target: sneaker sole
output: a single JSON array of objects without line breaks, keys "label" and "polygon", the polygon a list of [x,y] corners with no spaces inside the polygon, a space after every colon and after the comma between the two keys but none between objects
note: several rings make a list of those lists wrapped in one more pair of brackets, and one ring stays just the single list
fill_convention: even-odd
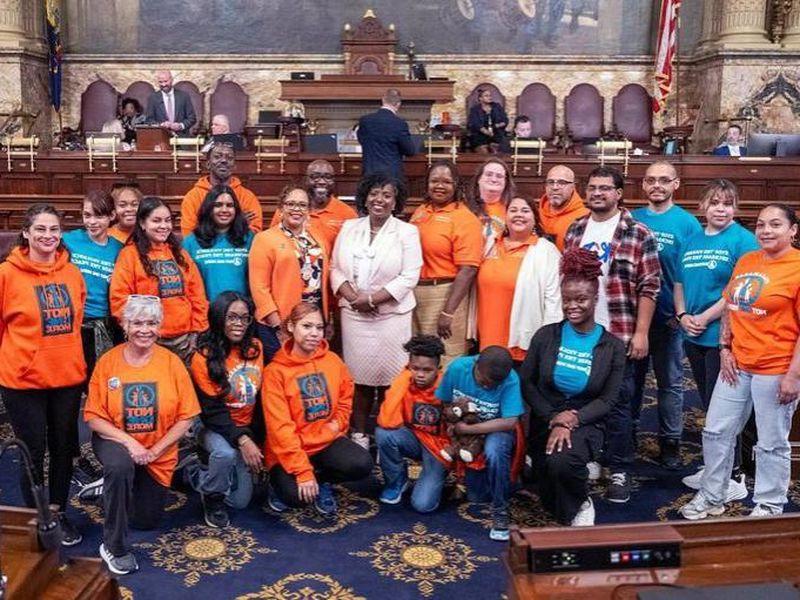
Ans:
[{"label": "sneaker sole", "polygon": [[138,571],[138,564],[136,569],[128,571],[117,569],[112,566],[111,561],[113,557],[109,558],[111,556],[105,550],[104,545],[101,544],[99,551],[100,556],[105,564],[108,570],[117,575],[126,575]]},{"label": "sneaker sole", "polygon": [[101,496],[103,494],[104,482],[102,478],[100,480],[82,488],[77,494],[78,499],[81,499]]},{"label": "sneaker sole", "polygon": [[379,497],[379,501],[384,504],[390,505],[394,505],[399,504],[402,500],[403,494],[408,490],[410,486],[410,482],[406,481],[402,487],[396,499],[392,499],[384,498],[383,496]]},{"label": "sneaker sole", "polygon": [[267,506],[269,509],[271,511],[278,514],[282,514],[288,510],[288,507],[284,508],[285,507],[276,507],[272,502],[268,500],[267,502]]},{"label": "sneaker sole", "polygon": [[61,545],[61,546],[66,547],[71,547],[75,546],[79,544],[83,541],[83,539],[82,535],[79,535],[78,537],[68,541],[66,540],[62,540]]},{"label": "sneaker sole", "polygon": [[509,541],[510,535],[508,531],[501,533],[495,533],[494,531],[490,531],[489,538],[494,541],[505,542]]},{"label": "sneaker sole", "polygon": [[685,514],[683,511],[679,511],[679,514],[684,518],[691,521],[703,520],[709,517],[717,517],[723,515],[725,511],[725,507],[720,507],[697,513],[693,513],[689,515]]},{"label": "sneaker sole", "polygon": [[610,498],[606,497],[606,501],[618,504],[622,504],[626,503],[630,501],[631,496],[630,495],[625,498]]},{"label": "sneaker sole", "polygon": [[230,525],[230,521],[224,524],[216,524],[211,521],[205,514],[204,516],[204,520],[206,524],[210,527],[215,528],[219,528],[221,529],[229,526]]}]

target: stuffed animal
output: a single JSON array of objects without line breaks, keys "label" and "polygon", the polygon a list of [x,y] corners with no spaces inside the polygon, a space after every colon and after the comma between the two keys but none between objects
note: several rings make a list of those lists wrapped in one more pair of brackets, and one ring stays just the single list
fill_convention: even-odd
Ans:
[{"label": "stuffed animal", "polygon": [[[449,462],[459,459],[466,463],[472,462],[483,452],[484,436],[473,434],[459,435],[451,432],[451,443],[440,451],[441,456]],[[449,425],[448,429],[452,432],[452,427],[459,422],[474,424],[480,422],[476,404],[465,398],[459,398],[446,405],[443,412],[444,421]]]}]

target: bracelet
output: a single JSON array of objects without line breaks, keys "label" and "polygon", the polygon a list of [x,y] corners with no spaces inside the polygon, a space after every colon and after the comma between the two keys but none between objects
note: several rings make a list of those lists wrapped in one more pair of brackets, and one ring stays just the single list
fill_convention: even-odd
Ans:
[{"label": "bracelet", "polygon": [[453,318],[454,316],[454,314],[452,314],[448,313],[443,310],[440,313],[441,315],[446,317],[449,318]]},{"label": "bracelet", "polygon": [[685,311],[676,315],[677,320],[680,322],[683,316],[687,315],[689,313]]},{"label": "bracelet", "polygon": [[372,296],[371,294],[367,296],[368,302],[369,307],[375,310],[376,306],[373,302]]}]

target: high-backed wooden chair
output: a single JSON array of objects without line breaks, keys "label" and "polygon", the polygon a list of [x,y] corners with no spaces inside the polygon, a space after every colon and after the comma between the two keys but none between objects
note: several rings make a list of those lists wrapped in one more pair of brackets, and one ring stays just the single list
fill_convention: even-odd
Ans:
[{"label": "high-backed wooden chair", "polygon": [[104,123],[112,119],[116,118],[120,93],[110,84],[102,80],[91,82],[81,96],[81,118],[80,129],[84,132],[100,132]]},{"label": "high-backed wooden chair", "polygon": [[587,83],[581,83],[572,88],[569,94],[565,99],[565,122],[566,132],[571,141],[580,145],[593,142],[602,137],[604,132],[604,100],[595,86]]},{"label": "high-backed wooden chair", "polygon": [[465,105],[466,111],[466,115],[469,115],[470,110],[478,101],[478,90],[489,89],[492,94],[492,101],[499,103],[505,111],[506,107],[506,98],[494,84],[488,83],[481,83],[474,88],[471,93],[467,96]]},{"label": "high-backed wooden chair", "polygon": [[237,83],[230,81],[220,81],[211,96],[210,101],[210,108],[211,116],[219,114],[223,114],[227,116],[229,120],[231,129],[231,133],[243,133],[247,120],[249,97]]},{"label": "high-backed wooden chair", "polygon": [[153,86],[148,82],[144,81],[137,81],[130,84],[121,97],[121,100],[125,98],[134,98],[140,105],[143,114],[146,111],[148,102],[150,97],[155,90]]},{"label": "high-backed wooden chair", "polygon": [[612,116],[613,132],[639,145],[650,145],[652,140],[653,132],[652,105],[652,98],[644,87],[638,84],[629,84],[622,87],[612,101]]},{"label": "high-backed wooden chair", "polygon": [[204,96],[195,84],[189,81],[181,81],[173,85],[175,88],[185,93],[189,96],[197,118],[197,124],[191,128],[189,133],[196,134],[200,129],[205,129],[204,114]]},{"label": "high-backed wooden chair", "polygon": [[524,115],[530,118],[532,126],[531,138],[541,138],[548,141],[553,139],[556,134],[556,98],[547,85],[538,82],[527,85],[516,99],[516,116]]}]

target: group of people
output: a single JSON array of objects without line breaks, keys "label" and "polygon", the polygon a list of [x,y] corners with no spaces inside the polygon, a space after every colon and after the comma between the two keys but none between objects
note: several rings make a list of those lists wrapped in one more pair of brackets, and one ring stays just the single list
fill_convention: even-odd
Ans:
[{"label": "group of people", "polygon": [[[182,200],[179,237],[166,202],[127,183],[86,195],[82,209],[84,228],[63,233],[58,213],[45,203],[29,207],[17,245],[0,267],[0,391],[15,434],[29,446],[40,479],[48,451],[50,501],[58,506],[66,546],[83,538],[65,515],[78,439],[79,410],[92,433],[92,449],[103,467],[104,527],[100,555],[114,574],[136,571],[127,527],[154,528],[163,511],[167,490],[176,476],[200,494],[206,524],[225,528],[233,510],[250,504],[257,475],[269,473],[268,509],[278,513],[308,504],[330,518],[338,510],[333,484],[369,477],[376,449],[385,480],[380,502],[397,505],[410,485],[407,460],[422,462],[409,502],[416,511],[432,512],[441,504],[448,471],[464,477],[469,500],[491,503],[493,540],[509,539],[509,499],[528,457],[543,503],[563,525],[593,525],[596,511],[588,491],[590,472],[608,467],[607,501],[627,503],[644,381],[651,357],[657,382],[661,462],[666,469],[679,469],[683,413],[682,358],[687,355],[708,415],[703,434],[704,470],[684,480],[699,491],[680,512],[690,520],[723,513],[725,502],[746,496],[737,439],[754,407],[758,434],[753,515],[780,514],[786,501],[790,467],[789,429],[800,386],[799,253],[792,245],[799,224],[791,208],[770,203],[759,214],[755,236],[734,221],[739,195],[727,180],[712,180],[699,203],[705,226],[675,202],[681,181],[669,162],[653,162],[642,181],[647,206],[631,212],[623,206],[624,177],[610,166],[592,170],[581,199],[574,172],[562,164],[549,170],[541,199],[518,194],[506,163],[490,157],[466,185],[452,161],[433,162],[427,174],[423,202],[405,222],[406,186],[392,173],[372,172],[359,183],[354,208],[336,197],[334,167],[322,159],[309,163],[303,183],[286,186],[268,229],[257,198],[235,175],[235,150],[217,143],[208,152],[207,171]],[[452,451],[466,436],[481,439],[477,455]],[[470,423],[449,418],[455,402],[476,414]]]}]

